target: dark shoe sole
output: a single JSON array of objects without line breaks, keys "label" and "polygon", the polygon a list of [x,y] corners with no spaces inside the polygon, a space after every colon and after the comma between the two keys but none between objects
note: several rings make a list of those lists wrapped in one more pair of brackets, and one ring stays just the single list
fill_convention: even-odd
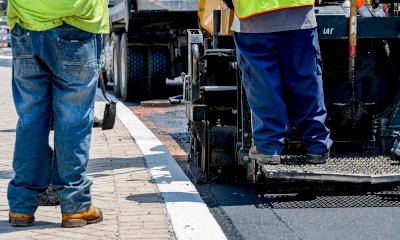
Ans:
[{"label": "dark shoe sole", "polygon": [[330,153],[328,151],[327,153],[320,155],[309,154],[308,153],[306,162],[310,164],[322,164],[326,163],[326,161],[329,157]]},{"label": "dark shoe sole", "polygon": [[317,160],[307,160],[306,162],[310,164],[324,164],[327,162],[324,160],[321,161]]},{"label": "dark shoe sole", "polygon": [[92,224],[97,223],[103,221],[103,217],[101,214],[101,216],[93,220],[88,221],[83,219],[78,219],[62,220],[62,227],[67,228],[83,227],[84,226],[88,224]]},{"label": "dark shoe sole", "polygon": [[32,226],[34,221],[34,218],[9,218],[9,222],[12,227],[25,227]]}]

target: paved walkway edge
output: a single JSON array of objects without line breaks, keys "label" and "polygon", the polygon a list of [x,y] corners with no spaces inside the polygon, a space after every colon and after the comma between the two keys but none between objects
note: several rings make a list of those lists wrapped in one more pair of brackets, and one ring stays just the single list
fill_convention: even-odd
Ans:
[{"label": "paved walkway edge", "polygon": [[[210,239],[217,240],[226,238],[223,232],[194,186],[158,138],[121,102],[117,103],[117,116],[132,136],[142,152],[145,158],[151,174],[164,201],[175,235],[177,239],[200,239],[198,240]],[[106,95],[114,100],[117,100],[114,96]],[[101,92],[97,91],[98,96],[102,97]]]}]

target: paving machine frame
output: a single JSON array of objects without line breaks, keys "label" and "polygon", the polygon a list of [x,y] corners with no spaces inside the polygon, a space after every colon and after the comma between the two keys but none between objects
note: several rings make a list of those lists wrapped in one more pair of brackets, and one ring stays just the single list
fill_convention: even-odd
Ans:
[{"label": "paving machine frame", "polygon": [[281,165],[258,165],[248,157],[248,151],[252,144],[251,127],[251,114],[241,82],[240,73],[236,59],[232,33],[229,29],[233,14],[222,1],[214,1],[200,0],[199,5],[199,16],[201,29],[188,29],[189,72],[183,75],[184,83],[184,98],[189,127],[191,151],[190,158],[204,173],[208,180],[223,175],[238,178],[243,177],[251,182],[257,182],[260,177],[269,180],[347,182],[361,184],[382,184],[400,182],[400,163],[391,157],[391,149],[400,132],[400,20],[398,14],[399,0],[383,1],[390,8],[389,17],[357,17],[358,46],[354,86],[355,92],[365,107],[362,113],[356,114],[344,111],[342,105],[349,101],[348,71],[349,19],[345,17],[339,2],[320,2],[315,6],[323,65],[323,75],[325,98],[328,114],[327,124],[331,131],[331,136],[334,142],[330,159],[323,165],[305,164],[301,142],[296,138],[295,129],[287,142]]}]

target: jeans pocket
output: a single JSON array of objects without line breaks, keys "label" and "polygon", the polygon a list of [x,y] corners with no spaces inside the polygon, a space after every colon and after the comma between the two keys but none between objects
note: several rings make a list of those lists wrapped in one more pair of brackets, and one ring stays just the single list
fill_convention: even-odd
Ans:
[{"label": "jeans pocket", "polygon": [[75,83],[84,82],[90,79],[95,76],[98,72],[98,68],[99,66],[97,56],[97,50],[96,35],[77,29],[69,29],[70,31],[64,32],[57,37],[57,43],[60,54],[61,61],[63,74],[62,74],[64,79],[71,83]]},{"label": "jeans pocket", "polygon": [[14,28],[10,31],[12,37],[23,38],[23,39],[30,36],[30,31],[24,28],[17,24],[16,24]]},{"label": "jeans pocket", "polygon": [[13,57],[14,73],[15,78],[27,77],[30,75],[32,76],[38,73],[40,70],[39,64],[38,64],[36,59],[31,55],[21,55],[17,57]]},{"label": "jeans pocket", "polygon": [[30,74],[35,74],[39,69],[38,63],[32,54],[32,43],[30,31],[27,30],[17,25],[11,32],[11,39],[13,48],[12,48],[14,71],[14,77],[22,77],[26,76]]}]

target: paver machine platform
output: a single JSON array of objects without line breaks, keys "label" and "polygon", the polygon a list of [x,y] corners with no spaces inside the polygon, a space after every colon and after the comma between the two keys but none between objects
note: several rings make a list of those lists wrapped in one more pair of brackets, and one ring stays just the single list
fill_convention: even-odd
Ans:
[{"label": "paver machine platform", "polygon": [[[248,157],[248,151],[252,144],[251,123],[251,115],[241,83],[240,70],[236,61],[235,50],[230,24],[234,14],[222,1],[208,0],[200,0],[198,13],[201,29],[188,29],[189,47],[189,71],[184,77],[184,98],[189,126],[191,150],[190,157],[201,169],[208,179],[221,175],[238,175],[242,171],[248,181],[256,182],[260,179],[289,181],[340,182],[375,185],[400,182],[400,162],[390,154],[395,142],[399,140],[400,122],[400,33],[399,0],[373,0],[370,4],[383,3],[387,12],[387,17],[356,17],[357,43],[357,57],[354,62],[354,70],[349,69],[349,19],[345,15],[340,1],[318,1],[315,6],[323,65],[323,81],[328,118],[326,123],[331,130],[331,137],[334,142],[331,151],[331,156],[325,164],[317,165],[306,164],[304,160],[301,141],[296,138],[296,129],[292,129],[292,135],[288,140],[281,165],[258,165]],[[347,107],[355,94],[360,107]]]}]

